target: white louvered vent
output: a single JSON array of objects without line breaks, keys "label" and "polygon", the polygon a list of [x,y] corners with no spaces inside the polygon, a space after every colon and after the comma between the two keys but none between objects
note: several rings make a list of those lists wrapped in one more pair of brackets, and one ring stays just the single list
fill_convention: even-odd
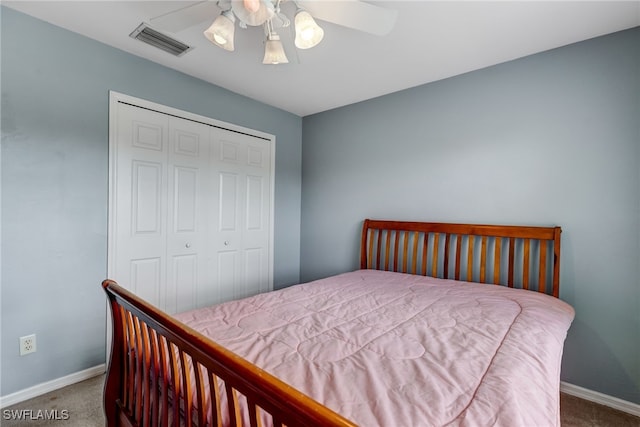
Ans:
[{"label": "white louvered vent", "polygon": [[180,56],[192,49],[192,47],[158,31],[152,28],[145,23],[141,23],[130,35],[130,37],[139,40],[176,56]]}]

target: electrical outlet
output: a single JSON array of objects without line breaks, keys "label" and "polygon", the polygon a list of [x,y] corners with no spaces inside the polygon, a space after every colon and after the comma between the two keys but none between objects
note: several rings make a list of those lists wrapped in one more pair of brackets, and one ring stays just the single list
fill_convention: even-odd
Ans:
[{"label": "electrical outlet", "polygon": [[31,335],[20,337],[20,355],[22,356],[36,351],[36,334],[31,334]]}]

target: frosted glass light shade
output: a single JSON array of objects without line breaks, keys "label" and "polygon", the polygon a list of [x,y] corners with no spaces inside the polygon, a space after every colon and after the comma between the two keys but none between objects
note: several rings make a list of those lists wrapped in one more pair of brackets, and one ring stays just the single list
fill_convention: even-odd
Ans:
[{"label": "frosted glass light shade", "polygon": [[258,11],[260,7],[260,0],[243,0],[243,5],[245,9],[251,13],[254,13]]},{"label": "frosted glass light shade", "polygon": [[260,0],[258,3],[258,8],[254,10],[246,7],[246,2],[239,0],[231,0],[231,9],[238,19],[245,24],[252,26],[260,26],[269,20],[274,16],[275,12],[274,6],[272,0]]},{"label": "frosted glass light shade", "polygon": [[263,61],[263,64],[270,64],[275,65],[289,62],[284,51],[284,49],[279,37],[277,34],[271,34],[268,38],[265,44],[265,53]]},{"label": "frosted glass light shade", "polygon": [[214,21],[208,29],[204,31],[204,35],[210,42],[228,51],[234,51],[234,38],[235,24],[234,26],[235,19],[232,13],[226,11],[221,13]]},{"label": "frosted glass light shade", "polygon": [[307,12],[303,10],[299,10],[295,16],[295,47],[302,49],[307,49],[316,46],[322,39],[324,35],[323,29],[319,26],[317,24],[312,16]]}]

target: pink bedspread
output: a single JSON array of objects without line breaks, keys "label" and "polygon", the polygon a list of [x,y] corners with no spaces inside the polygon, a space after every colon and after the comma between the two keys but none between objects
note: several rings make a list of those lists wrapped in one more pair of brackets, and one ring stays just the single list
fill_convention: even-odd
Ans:
[{"label": "pink bedspread", "polygon": [[178,315],[177,318],[361,426],[559,426],[559,376],[564,339],[574,315],[573,308],[560,300],[533,292],[479,284],[468,284],[419,276],[370,270],[357,271]]}]

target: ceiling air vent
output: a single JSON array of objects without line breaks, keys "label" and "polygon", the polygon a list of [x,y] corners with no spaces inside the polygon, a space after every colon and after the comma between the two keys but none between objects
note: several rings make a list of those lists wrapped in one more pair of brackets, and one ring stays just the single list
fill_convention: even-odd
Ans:
[{"label": "ceiling air vent", "polygon": [[192,49],[192,47],[160,32],[150,27],[146,23],[141,23],[130,35],[130,37],[144,42],[176,56],[180,56]]}]

